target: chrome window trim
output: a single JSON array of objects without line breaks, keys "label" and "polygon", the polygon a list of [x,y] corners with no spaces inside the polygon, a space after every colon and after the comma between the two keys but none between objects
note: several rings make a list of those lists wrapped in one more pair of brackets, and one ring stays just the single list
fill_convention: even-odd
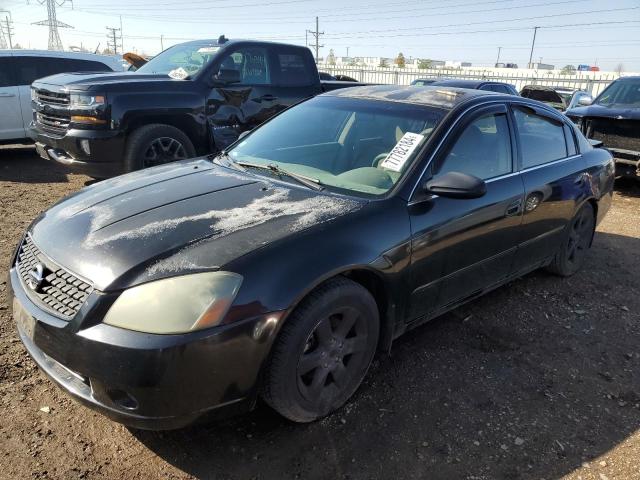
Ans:
[{"label": "chrome window trim", "polygon": [[581,154],[575,154],[577,155],[573,155],[559,159],[548,162],[530,167],[521,170],[520,173],[525,173],[539,169],[545,167],[552,165],[554,165],[571,160],[577,158],[581,156]]}]

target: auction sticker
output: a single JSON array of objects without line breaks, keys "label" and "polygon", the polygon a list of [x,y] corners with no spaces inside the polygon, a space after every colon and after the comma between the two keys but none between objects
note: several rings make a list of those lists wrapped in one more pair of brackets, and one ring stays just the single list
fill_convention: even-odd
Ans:
[{"label": "auction sticker", "polygon": [[379,166],[396,172],[400,172],[409,158],[425,137],[422,135],[410,132],[406,132]]}]

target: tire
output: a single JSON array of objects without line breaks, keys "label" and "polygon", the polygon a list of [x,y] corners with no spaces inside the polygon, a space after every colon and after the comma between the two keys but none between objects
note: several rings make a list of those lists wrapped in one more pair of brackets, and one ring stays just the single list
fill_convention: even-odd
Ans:
[{"label": "tire", "polygon": [[283,416],[295,422],[310,422],[325,416],[342,406],[354,393],[362,382],[376,351],[379,332],[379,314],[375,300],[363,286],[343,277],[337,277],[324,283],[306,297],[287,320],[274,344],[264,378],[262,396],[267,404]]},{"label": "tire", "polygon": [[169,125],[159,124],[149,124],[141,127],[133,131],[128,138],[124,157],[125,165],[125,171],[129,172],[174,161],[195,157],[196,153],[194,146],[186,134],[177,128]]},{"label": "tire", "polygon": [[591,245],[595,228],[595,219],[593,206],[589,203],[585,203],[576,214],[567,227],[567,231],[564,239],[559,249],[551,263],[547,268],[550,272],[560,276],[567,277],[576,273],[581,267],[584,262],[587,252]]}]

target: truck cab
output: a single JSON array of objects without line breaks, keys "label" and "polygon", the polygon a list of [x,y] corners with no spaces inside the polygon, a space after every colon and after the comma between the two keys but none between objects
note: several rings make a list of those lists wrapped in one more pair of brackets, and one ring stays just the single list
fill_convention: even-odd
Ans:
[{"label": "truck cab", "polygon": [[259,41],[241,40],[231,41],[222,36],[217,40],[199,40],[175,45],[156,56],[136,71],[113,74],[70,74],[53,76],[34,82],[32,92],[34,114],[31,129],[39,154],[45,158],[64,164],[72,171],[102,178],[173,161],[220,151],[235,141],[241,133],[250,130],[293,104],[329,89],[355,86],[353,82],[332,82],[322,85],[311,52],[307,47]]}]

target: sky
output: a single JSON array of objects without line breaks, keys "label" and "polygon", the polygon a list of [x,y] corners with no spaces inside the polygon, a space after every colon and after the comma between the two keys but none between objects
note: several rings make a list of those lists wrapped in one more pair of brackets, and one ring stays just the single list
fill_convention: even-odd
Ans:
[{"label": "sky", "polygon": [[[315,29],[315,17],[319,16],[321,57],[333,49],[336,56],[395,57],[400,52],[409,57],[472,62],[473,66],[492,66],[496,61],[500,46],[500,62],[513,62],[525,67],[529,59],[534,27],[539,25],[533,59],[558,66],[584,64],[597,65],[603,70],[614,70],[621,64],[626,72],[640,72],[640,0],[489,0],[480,2],[471,0],[321,0],[74,0],[57,7],[57,19],[74,27],[59,29],[64,48],[81,45],[92,50],[107,47],[107,27],[122,28],[124,50],[152,55],[171,45],[186,40],[217,37],[263,39],[304,45],[314,43],[313,35],[304,32]],[[48,27],[31,24],[47,18],[47,8],[36,0],[0,0],[0,19],[4,20],[8,10],[13,20],[13,41],[26,48],[47,48]]]}]

